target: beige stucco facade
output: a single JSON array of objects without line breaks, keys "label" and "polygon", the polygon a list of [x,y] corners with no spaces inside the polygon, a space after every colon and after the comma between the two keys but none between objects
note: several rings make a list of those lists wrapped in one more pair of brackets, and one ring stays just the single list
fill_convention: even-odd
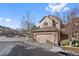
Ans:
[{"label": "beige stucco facade", "polygon": [[[60,20],[57,18],[49,16],[46,16],[46,17],[42,19],[42,20],[39,24],[40,29],[38,30],[40,31],[36,31],[34,34],[34,38],[37,42],[41,43],[45,43],[49,42],[54,44],[54,45],[58,46],[58,43],[60,39],[60,35],[59,31],[55,31],[58,30],[62,29],[60,28],[61,26],[60,27],[61,23]],[[45,21],[47,24],[47,26],[44,25]],[[55,26],[53,23],[55,22]],[[54,22],[53,21],[54,19]]]},{"label": "beige stucco facade", "polygon": [[[40,28],[47,27],[52,27],[53,22],[52,24],[52,20],[49,19],[51,18],[46,17],[43,21],[39,23]],[[60,30],[61,23],[58,19],[50,17],[56,22],[56,28]],[[44,26],[44,22],[48,22],[48,26]]]},{"label": "beige stucco facade", "polygon": [[[40,28],[51,26],[52,26],[52,20],[50,20],[50,19],[46,17],[41,23],[39,23]],[[44,22],[48,22],[48,26],[44,26]]]}]

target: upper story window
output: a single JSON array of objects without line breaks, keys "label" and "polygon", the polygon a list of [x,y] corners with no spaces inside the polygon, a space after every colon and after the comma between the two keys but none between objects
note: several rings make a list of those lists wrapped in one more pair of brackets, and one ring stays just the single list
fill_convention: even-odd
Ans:
[{"label": "upper story window", "polygon": [[52,25],[55,26],[56,26],[56,23],[53,19],[52,21]]},{"label": "upper story window", "polygon": [[44,26],[48,26],[48,22],[44,22]]}]

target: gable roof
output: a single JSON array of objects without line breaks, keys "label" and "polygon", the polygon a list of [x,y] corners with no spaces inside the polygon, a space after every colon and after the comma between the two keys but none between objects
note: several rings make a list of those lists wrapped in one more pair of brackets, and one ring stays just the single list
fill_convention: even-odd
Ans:
[{"label": "gable roof", "polygon": [[55,16],[47,15],[49,16],[45,16],[38,22],[41,23],[46,17],[49,18],[50,20],[54,20],[52,19],[55,18],[60,22],[62,22],[61,19]]}]

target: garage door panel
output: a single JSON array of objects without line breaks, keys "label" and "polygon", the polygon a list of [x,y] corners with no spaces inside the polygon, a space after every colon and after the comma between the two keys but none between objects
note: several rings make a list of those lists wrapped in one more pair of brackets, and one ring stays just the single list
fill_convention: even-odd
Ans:
[{"label": "garage door panel", "polygon": [[53,44],[54,40],[54,35],[37,35],[36,37],[37,41],[39,41],[41,43],[46,43],[47,40],[52,42]]}]

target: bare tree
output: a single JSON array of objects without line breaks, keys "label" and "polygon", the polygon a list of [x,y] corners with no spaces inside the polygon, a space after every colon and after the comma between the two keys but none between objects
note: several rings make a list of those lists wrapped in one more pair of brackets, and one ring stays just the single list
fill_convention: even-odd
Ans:
[{"label": "bare tree", "polygon": [[72,40],[72,36],[75,30],[76,30],[75,25],[72,21],[74,19],[77,17],[78,17],[79,9],[76,8],[72,10],[66,15],[68,16],[65,17],[67,21],[66,29],[65,29],[68,34],[69,38],[69,40],[73,41]]},{"label": "bare tree", "polygon": [[34,19],[33,19],[31,14],[28,12],[27,11],[26,15],[25,15],[22,17],[21,26],[24,30],[28,31],[28,35],[30,38],[31,32],[31,30],[35,24],[33,23]]},{"label": "bare tree", "polygon": [[24,14],[23,18],[22,16],[21,26],[22,28],[27,30],[28,31],[29,31],[33,24],[33,22],[31,22],[35,19],[32,19],[32,17],[30,13],[28,11],[25,16]]}]

